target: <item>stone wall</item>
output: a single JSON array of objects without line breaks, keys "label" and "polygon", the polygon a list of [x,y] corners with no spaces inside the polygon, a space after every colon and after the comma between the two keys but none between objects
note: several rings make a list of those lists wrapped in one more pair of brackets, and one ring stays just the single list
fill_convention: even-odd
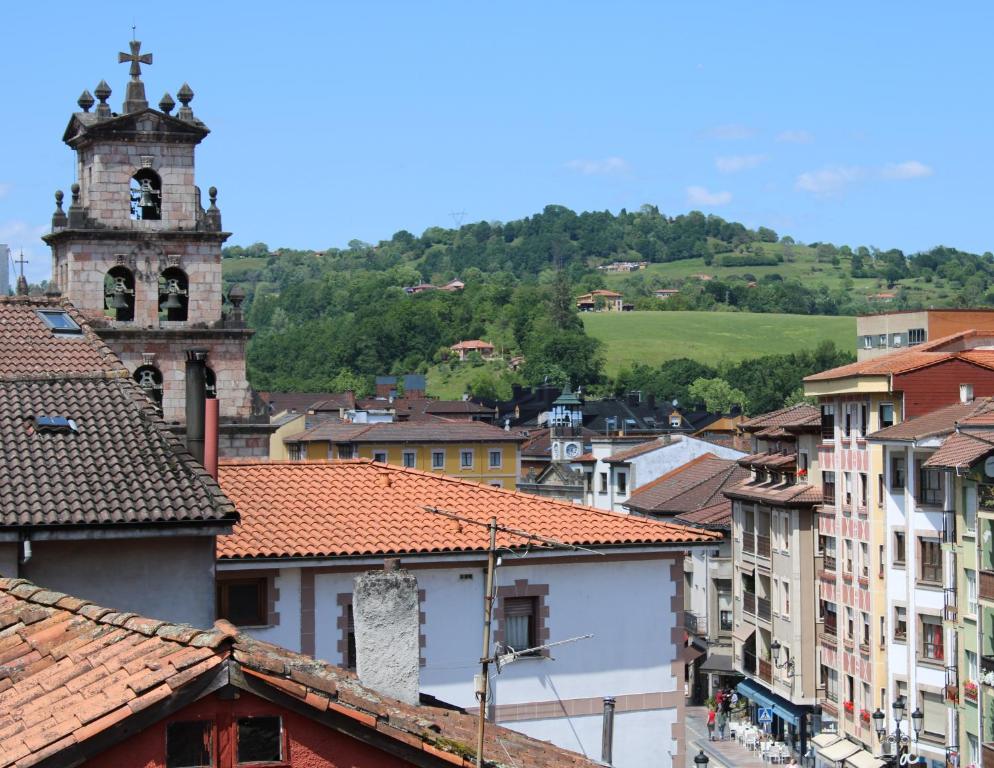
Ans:
[{"label": "stone wall", "polygon": [[[53,247],[53,273],[63,294],[85,314],[121,327],[156,328],[177,327],[177,323],[159,319],[159,276],[166,268],[174,266],[184,271],[188,279],[188,319],[179,325],[212,324],[221,319],[222,311],[222,285],[221,244],[219,239],[205,241],[199,238],[180,239],[104,238],[95,233],[93,237],[56,243]],[[109,319],[105,312],[105,277],[113,267],[123,265],[134,274],[135,316],[133,321],[120,322]]]}]

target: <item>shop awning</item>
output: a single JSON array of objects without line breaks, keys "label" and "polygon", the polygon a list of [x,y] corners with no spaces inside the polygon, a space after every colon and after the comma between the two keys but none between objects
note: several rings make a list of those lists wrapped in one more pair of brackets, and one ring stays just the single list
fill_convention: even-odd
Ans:
[{"label": "shop awning", "polygon": [[841,740],[841,738],[838,734],[823,732],[811,738],[810,743],[814,745],[816,749],[819,749],[827,747]]},{"label": "shop awning", "polygon": [[800,720],[808,711],[806,707],[798,706],[769,690],[757,683],[747,679],[739,683],[737,687],[738,692],[758,705],[762,707],[772,708],[776,716],[796,727],[800,727]]},{"label": "shop awning", "polygon": [[886,762],[875,757],[867,751],[861,750],[846,758],[846,764],[852,768],[882,768]]},{"label": "shop awning", "polygon": [[741,642],[746,642],[751,635],[755,633],[756,629],[756,626],[751,624],[743,624],[733,630],[733,638]]},{"label": "shop awning", "polygon": [[716,654],[711,656],[699,666],[699,671],[703,673],[730,674],[735,672],[732,657],[727,655]]},{"label": "shop awning", "polygon": [[841,739],[827,747],[818,749],[818,753],[824,760],[838,763],[841,762],[858,751],[862,751],[860,747],[847,739]]}]

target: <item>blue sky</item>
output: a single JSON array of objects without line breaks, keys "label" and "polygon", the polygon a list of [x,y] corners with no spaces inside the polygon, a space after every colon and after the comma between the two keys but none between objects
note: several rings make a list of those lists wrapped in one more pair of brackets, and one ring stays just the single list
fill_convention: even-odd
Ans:
[{"label": "blue sky", "polygon": [[48,251],[38,239],[50,221],[54,190],[73,183],[73,153],[59,140],[80,93],[106,78],[115,110],[123,98],[128,66],[116,64],[116,53],[127,48],[132,21],[155,62],[143,75],[151,103],[189,81],[196,113],[213,130],[198,152],[198,184],[219,187],[219,203],[233,243],[320,249],[453,223],[452,212],[466,211],[465,220],[514,220],[555,202],[577,210],[634,208],[650,202],[672,215],[696,209],[803,239],[919,250],[941,243],[979,252],[994,249],[989,217],[994,208],[991,31],[994,4],[956,3],[953,11],[926,2],[744,3],[533,2],[161,3],[12,3],[5,6],[0,137],[0,241],[25,250],[32,279],[48,276]]}]

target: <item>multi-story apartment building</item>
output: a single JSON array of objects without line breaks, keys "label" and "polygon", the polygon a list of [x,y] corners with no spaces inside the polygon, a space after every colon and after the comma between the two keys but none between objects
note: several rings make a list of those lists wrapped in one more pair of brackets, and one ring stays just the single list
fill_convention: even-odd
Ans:
[{"label": "multi-story apartment building", "polygon": [[892,311],[857,317],[857,356],[860,361],[878,357],[899,350],[913,347],[969,330],[981,330],[994,333],[994,310],[962,309],[932,309],[926,310]]},{"label": "multi-story apartment building", "polygon": [[749,478],[723,491],[732,500],[733,628],[733,668],[746,677],[737,690],[755,705],[774,709],[772,729],[802,755],[807,751],[807,740],[812,727],[812,713],[820,698],[817,658],[810,651],[816,641],[815,577],[819,565],[815,510],[823,495],[817,483],[819,472],[818,438],[820,433],[820,411],[809,405],[796,405],[746,421],[739,427],[751,437],[753,453],[737,461],[750,470]]},{"label": "multi-story apartment building", "polygon": [[[888,625],[891,613],[887,566],[889,547],[897,546],[889,528],[891,519],[886,497],[892,480],[898,487],[917,489],[915,464],[885,468],[882,445],[868,442],[867,435],[959,401],[961,383],[970,383],[978,394],[990,395],[994,389],[994,354],[988,346],[991,340],[979,332],[969,331],[912,349],[834,369],[806,378],[805,393],[818,397],[822,412],[822,439],[818,449],[824,500],[818,516],[819,540],[825,566],[819,578],[818,609],[824,628],[818,639],[823,690],[823,727],[834,728],[855,745],[879,754],[881,750],[872,715],[879,707],[888,733],[893,731],[892,702],[897,695],[908,695],[908,701],[919,701],[889,683]],[[920,556],[931,565],[940,557],[927,537]],[[918,547],[920,542],[905,540],[906,547]],[[930,688],[926,703],[933,704]]]},{"label": "multi-story apartment building", "polygon": [[520,473],[520,445],[527,439],[522,433],[507,431],[481,422],[461,421],[427,421],[360,424],[333,422],[319,424],[308,430],[284,439],[290,460],[367,459],[476,481],[495,486],[514,489]]}]

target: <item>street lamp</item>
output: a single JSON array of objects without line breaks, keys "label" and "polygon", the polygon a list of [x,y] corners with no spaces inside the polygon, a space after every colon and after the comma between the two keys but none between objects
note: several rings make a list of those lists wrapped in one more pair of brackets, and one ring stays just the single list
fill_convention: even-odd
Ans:
[{"label": "street lamp", "polygon": [[777,669],[782,669],[786,668],[788,670],[787,675],[792,678],[795,674],[794,668],[795,666],[795,660],[792,658],[788,658],[781,664],[778,663],[780,653],[782,646],[778,640],[774,640],[770,647],[774,667]]},{"label": "street lamp", "polygon": [[694,757],[695,768],[707,768],[709,763],[709,759],[701,748],[698,755]]},{"label": "street lamp", "polygon": [[911,715],[911,738],[904,735],[901,729],[901,724],[904,719],[906,711],[906,703],[904,697],[900,696],[892,703],[893,716],[895,727],[892,735],[887,735],[884,712],[879,708],[872,715],[875,730],[880,741],[885,753],[896,760],[899,756],[900,748],[907,745],[912,738],[916,743],[924,724],[924,714],[918,707]]}]

